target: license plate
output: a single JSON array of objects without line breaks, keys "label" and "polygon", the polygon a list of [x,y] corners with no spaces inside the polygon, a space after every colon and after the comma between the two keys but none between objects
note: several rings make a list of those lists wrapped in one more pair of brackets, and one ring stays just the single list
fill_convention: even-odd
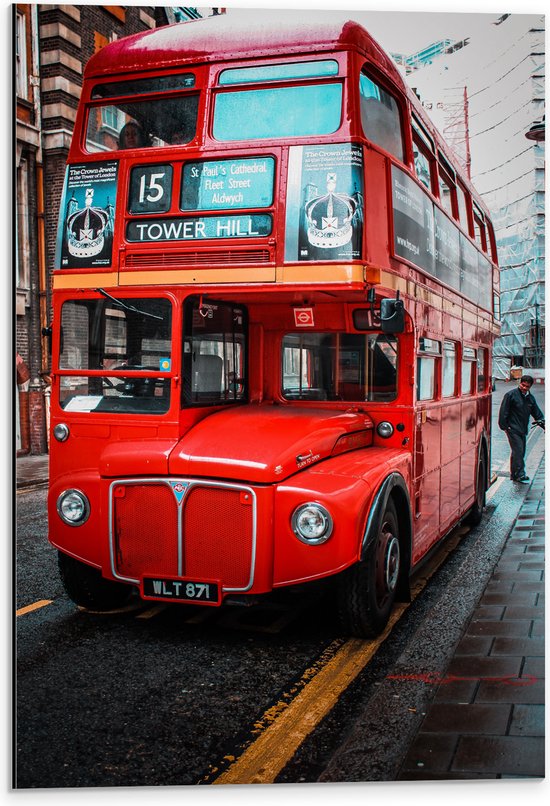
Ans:
[{"label": "license plate", "polygon": [[220,604],[220,590],[218,582],[206,581],[199,582],[185,579],[143,577],[141,584],[141,596],[146,599],[169,601],[182,601],[200,604]]}]

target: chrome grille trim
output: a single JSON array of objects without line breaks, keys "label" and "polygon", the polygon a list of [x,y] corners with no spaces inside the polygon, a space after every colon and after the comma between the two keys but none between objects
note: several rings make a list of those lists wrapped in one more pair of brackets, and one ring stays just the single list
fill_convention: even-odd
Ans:
[{"label": "chrome grille trim", "polygon": [[245,587],[222,587],[222,593],[243,593],[249,591],[254,583],[257,536],[257,499],[255,491],[250,486],[218,482],[212,482],[194,478],[172,477],[153,477],[134,479],[119,479],[112,481],[109,487],[109,545],[111,572],[116,579],[136,585],[140,585],[140,580],[123,576],[117,572],[115,561],[114,497],[113,492],[116,486],[145,486],[151,484],[163,484],[171,488],[172,483],[180,482],[187,485],[181,504],[177,505],[178,512],[177,519],[177,537],[178,573],[182,577],[183,565],[183,512],[185,500],[193,488],[203,488],[226,489],[249,493],[252,497],[252,543],[250,561],[250,573],[248,582]]}]

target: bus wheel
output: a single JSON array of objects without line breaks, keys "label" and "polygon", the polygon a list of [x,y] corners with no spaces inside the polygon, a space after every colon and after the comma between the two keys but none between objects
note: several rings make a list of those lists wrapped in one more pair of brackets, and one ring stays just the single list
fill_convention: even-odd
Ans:
[{"label": "bus wheel", "polygon": [[482,453],[478,463],[476,481],[476,497],[473,505],[468,514],[468,523],[473,526],[478,525],[481,521],[486,502],[486,465],[485,454]]},{"label": "bus wheel", "polygon": [[359,637],[374,637],[381,633],[386,625],[395,601],[400,571],[400,561],[401,557],[397,516],[393,502],[389,501],[381,521],[376,538],[372,541],[364,559],[347,570],[340,578],[339,597],[339,613],[342,626],[349,634]]},{"label": "bus wheel", "polygon": [[61,579],[68,595],[74,603],[82,607],[99,611],[106,611],[116,609],[125,604],[132,591],[131,587],[122,583],[114,582],[103,578],[100,571],[59,552],[58,557],[58,563]]}]

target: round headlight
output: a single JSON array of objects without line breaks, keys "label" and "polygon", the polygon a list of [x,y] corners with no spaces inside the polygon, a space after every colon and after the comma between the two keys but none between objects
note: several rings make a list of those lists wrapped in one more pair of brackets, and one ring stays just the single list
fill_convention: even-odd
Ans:
[{"label": "round headlight", "polygon": [[90,507],[88,499],[81,491],[75,489],[71,489],[62,493],[57,500],[57,510],[60,517],[66,524],[73,526],[80,526],[88,519],[90,512]]},{"label": "round headlight", "polygon": [[53,430],[53,434],[56,440],[60,442],[63,442],[67,440],[69,436],[69,429],[67,425],[63,423],[60,423],[55,426]]},{"label": "round headlight", "polygon": [[329,513],[326,508],[316,503],[307,503],[297,508],[293,513],[291,523],[293,531],[300,541],[310,545],[316,545],[324,543],[330,537],[333,527],[333,522]]},{"label": "round headlight", "polygon": [[378,425],[376,430],[379,436],[383,438],[388,438],[392,436],[394,432],[394,427],[390,422],[386,421],[381,421]]}]

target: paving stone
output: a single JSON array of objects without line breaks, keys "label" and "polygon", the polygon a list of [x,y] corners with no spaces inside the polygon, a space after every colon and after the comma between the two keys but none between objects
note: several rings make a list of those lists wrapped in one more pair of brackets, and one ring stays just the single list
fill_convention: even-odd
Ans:
[{"label": "paving stone", "polygon": [[509,735],[532,736],[539,736],[543,737],[545,734],[545,710],[544,705],[530,705],[520,704],[513,707],[512,718],[509,730]]},{"label": "paving stone", "polygon": [[455,654],[460,655],[482,655],[487,656],[490,654],[492,645],[494,640],[493,636],[465,635],[459,643]]},{"label": "paving stone", "polygon": [[454,735],[425,734],[421,731],[417,736],[404,761],[402,770],[409,770],[427,772],[444,772],[449,769],[457,744],[458,737]]},{"label": "paving stone", "polygon": [[514,736],[494,737],[469,736],[460,738],[451,769],[460,772],[484,773],[491,772],[512,775],[544,776],[544,739],[537,737],[518,737]]},{"label": "paving stone", "polygon": [[516,619],[518,620],[486,621],[482,621],[472,620],[468,626],[467,631],[467,635],[473,635],[512,636],[527,637],[531,631],[532,621],[527,619]]},{"label": "paving stone", "polygon": [[514,602],[516,595],[524,595],[528,593],[535,592],[540,594],[544,593],[544,583],[541,581],[527,581],[523,579],[515,579],[511,592],[514,596]]},{"label": "paving stone", "polygon": [[521,667],[521,657],[492,657],[456,656],[451,660],[446,675],[469,679],[478,678],[514,678],[519,675]]},{"label": "paving stone", "polygon": [[521,674],[521,677],[533,677],[539,679],[545,679],[545,657],[527,657],[525,659]]},{"label": "paving stone", "polygon": [[[492,605],[508,605],[512,602],[517,605],[532,606],[537,606],[537,591],[532,591],[514,592],[512,597],[510,591],[503,593],[498,593],[490,592],[484,594],[480,601],[481,606]],[[543,587],[542,583],[538,583],[538,591],[542,593]]]},{"label": "paving stone", "polygon": [[427,772],[408,770],[403,772],[398,776],[397,780],[402,781],[450,781],[465,780],[469,781],[476,780],[493,780],[499,777],[497,774],[483,774],[463,773],[448,771],[450,772]]},{"label": "paving stone", "polygon": [[543,638],[532,638],[496,637],[491,652],[491,656],[498,656],[502,655],[513,656],[517,655],[526,656],[544,656],[544,642]]},{"label": "paving stone", "polygon": [[542,619],[544,616],[544,608],[535,606],[536,607],[529,607],[512,605],[505,608],[504,607],[503,620],[511,619],[513,620],[518,619],[520,620],[525,619]]},{"label": "paving stone", "polygon": [[505,612],[506,608],[501,605],[486,605],[482,606],[478,606],[474,613],[476,620],[501,620]]},{"label": "paving stone", "polygon": [[432,705],[422,725],[422,732],[467,734],[504,735],[507,729],[512,709],[512,704],[459,704],[437,703]]},{"label": "paving stone", "polygon": [[533,627],[530,635],[534,638],[544,638],[545,632],[545,626],[544,619],[536,619],[533,623]]},{"label": "paving stone", "polygon": [[518,585],[522,585],[528,582],[536,583],[541,581],[542,577],[542,572],[535,569],[521,569],[517,571],[500,571],[496,570],[492,576],[496,579],[509,580]]},{"label": "paving stone", "polygon": [[532,680],[524,674],[522,678],[515,680],[511,678],[506,681],[482,680],[478,688],[475,699],[475,703],[490,703],[531,704],[543,704],[545,700],[544,679],[536,678]]},{"label": "paving stone", "polygon": [[464,680],[444,682],[439,686],[434,697],[434,702],[441,702],[466,704],[473,702],[479,683],[477,679],[472,680]]}]

